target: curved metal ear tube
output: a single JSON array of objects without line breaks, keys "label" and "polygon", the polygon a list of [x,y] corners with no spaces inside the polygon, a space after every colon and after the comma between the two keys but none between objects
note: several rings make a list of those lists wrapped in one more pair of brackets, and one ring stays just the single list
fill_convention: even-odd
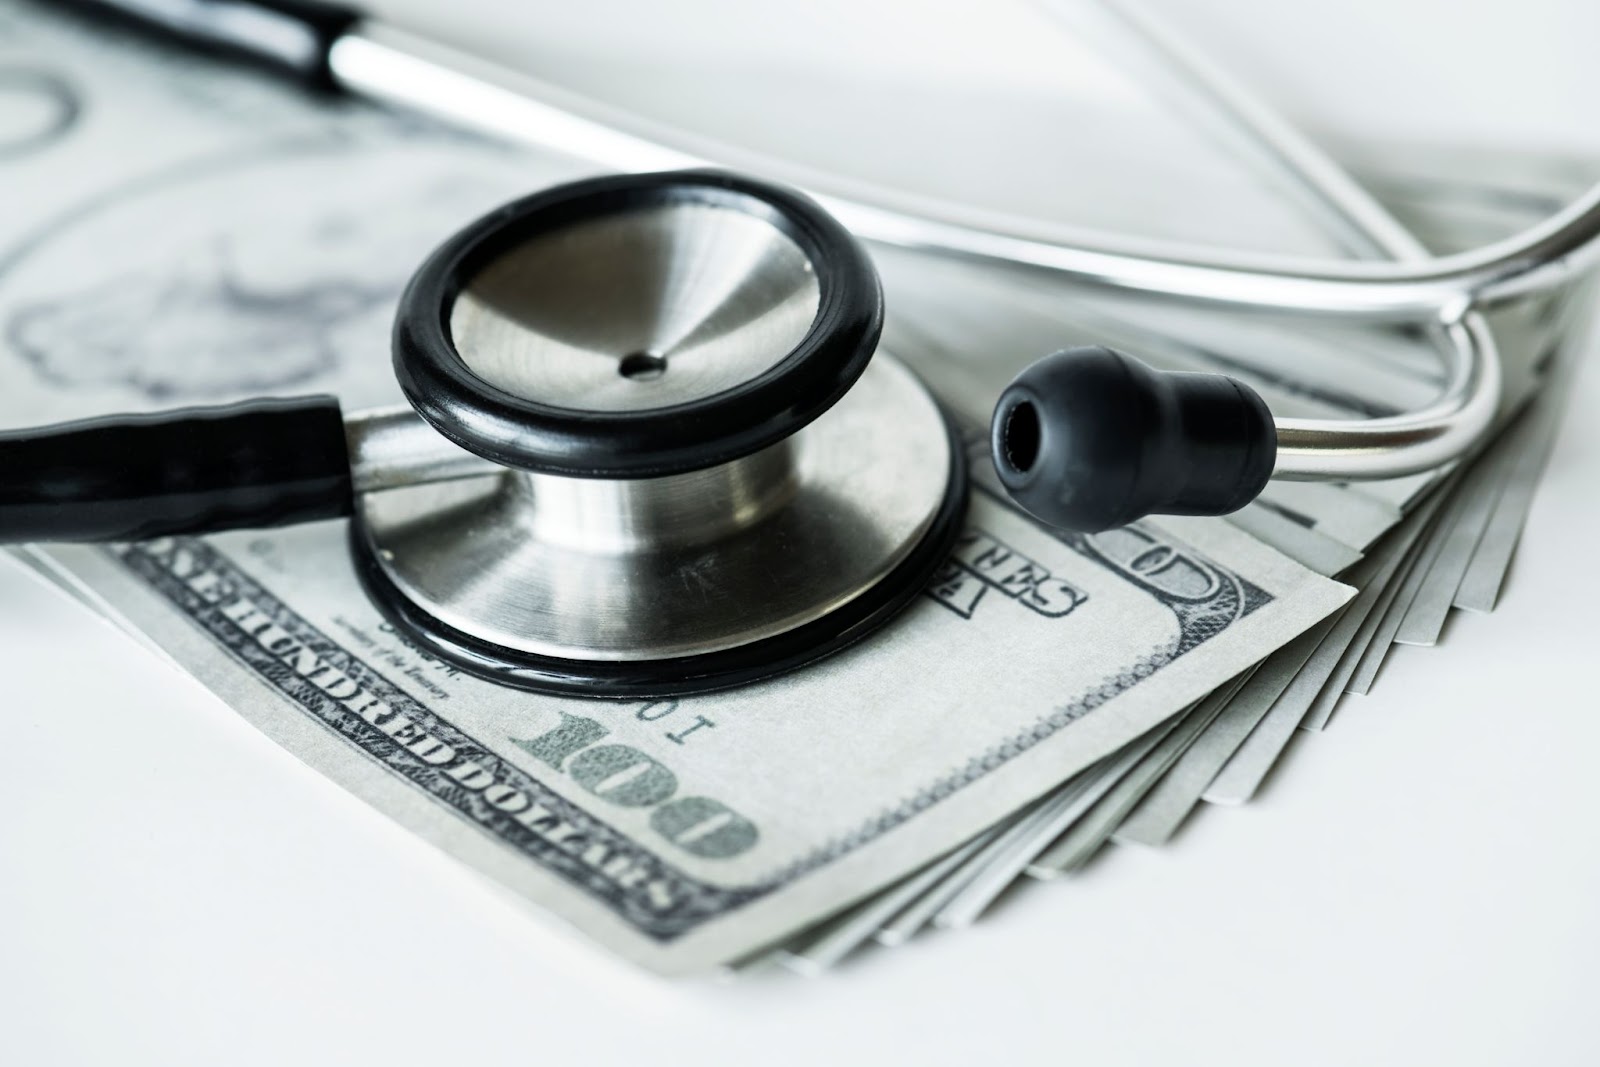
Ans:
[{"label": "curved metal ear tube", "polygon": [[1221,374],[1161,372],[1107,347],[1083,347],[1058,352],[1031,365],[1006,388],[995,407],[991,427],[991,452],[1001,483],[1020,505],[1044,523],[1071,530],[1093,532],[1121,526],[1150,514],[1220,515],[1240,509],[1259,494],[1273,473],[1278,445],[1272,416],[1264,401],[1245,384]]},{"label": "curved metal ear tube", "polygon": [[[1396,263],[1294,260],[1119,239],[1033,219],[1010,218],[838,180],[813,187],[826,206],[855,233],[870,240],[983,262],[1033,267],[1084,284],[1244,310],[1266,309],[1378,322],[1423,322],[1437,334],[1449,371],[1449,384],[1437,401],[1404,415],[1368,420],[1285,419],[1277,421],[1277,477],[1308,480],[1390,478],[1435,467],[1464,454],[1490,424],[1500,398],[1500,371],[1493,341],[1471,310],[1565,283],[1600,262],[1600,184],[1541,224],[1489,246],[1457,254]],[[179,0],[160,5],[124,0],[87,0],[203,45],[253,55],[305,81],[407,106],[476,129],[558,150],[622,171],[703,165],[710,160],[813,183],[815,178],[776,161],[622,115],[531,78],[341,8],[298,0]],[[1260,109],[1247,108],[1243,120],[1275,154],[1304,162],[1309,153],[1276,122],[1262,122]],[[1219,95],[1208,73],[1190,71],[1203,91]],[[1160,39],[1156,44],[1181,66],[1194,64]],[[1223,102],[1239,111],[1237,93],[1222,89]],[[1371,212],[1357,205],[1353,216],[1370,224]],[[1343,213],[1350,214],[1349,197],[1336,192]]]}]

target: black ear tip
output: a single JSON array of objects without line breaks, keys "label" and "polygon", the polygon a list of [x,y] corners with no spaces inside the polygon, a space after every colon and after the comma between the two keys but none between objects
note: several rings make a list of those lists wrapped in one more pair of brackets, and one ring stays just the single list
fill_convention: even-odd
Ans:
[{"label": "black ear tip", "polygon": [[1119,526],[1152,513],[1221,514],[1243,507],[1263,489],[1275,462],[1276,436],[1270,412],[1253,391],[1225,375],[1161,373],[1135,359],[1101,346],[1059,351],[1031,365],[1000,395],[991,422],[991,452],[998,478],[1019,505],[1049,525],[1088,533]]}]

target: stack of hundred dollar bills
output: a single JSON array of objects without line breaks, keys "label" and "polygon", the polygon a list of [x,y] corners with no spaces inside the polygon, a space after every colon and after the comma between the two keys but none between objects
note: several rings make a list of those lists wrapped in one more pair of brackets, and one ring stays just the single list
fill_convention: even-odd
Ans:
[{"label": "stack of hundred dollar bills", "polygon": [[[873,639],[796,674],[724,693],[655,702],[586,702],[498,688],[428,657],[395,635],[358,589],[338,524],[108,546],[32,546],[15,555],[187,671],[285,748],[436,846],[592,940],[659,972],[823,970],[855,952],[970,924],[1014,885],[1035,893],[1123,845],[1158,846],[1206,806],[1246,802],[1294,738],[1323,729],[1350,694],[1368,693],[1396,644],[1432,645],[1452,610],[1492,610],[1561,415],[1562,381],[1587,336],[1587,291],[1566,289],[1489,313],[1510,383],[1499,430],[1478,454],[1439,472],[1376,484],[1273,484],[1259,501],[1229,519],[1155,519],[1092,537],[1042,529],[998,493],[983,445],[987,412],[999,390],[1026,362],[1067,344],[1108,343],[1173,368],[1225,371],[1253,384],[1280,414],[1365,418],[1425,402],[1442,384],[1427,338],[1416,331],[1226,315],[1070,288],[1048,278],[874,248],[890,306],[884,344],[922,373],[968,436],[977,485],[965,534],[924,597]],[[130,42],[35,6],[0,6],[0,426],[19,427],[108,412],[212,403],[261,394],[337,393],[350,409],[399,400],[388,364],[389,317],[410,270],[444,235],[500,201],[589,172],[581,163],[500,145],[361,104],[317,102],[263,77]],[[1450,252],[1505,236],[1554,211],[1581,187],[1581,168],[1558,161],[1350,149],[1342,160],[1431,251]]]}]

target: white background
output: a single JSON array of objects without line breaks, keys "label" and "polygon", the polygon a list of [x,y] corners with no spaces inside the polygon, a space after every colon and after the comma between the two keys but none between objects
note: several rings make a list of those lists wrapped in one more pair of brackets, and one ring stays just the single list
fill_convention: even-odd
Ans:
[{"label": "white background", "polygon": [[[975,929],[872,954],[819,981],[776,978],[729,986],[660,983],[609,960],[416,841],[276,748],[205,691],[13,566],[0,567],[0,761],[0,1061],[8,1063],[927,1063],[1590,1064],[1600,1056],[1592,1009],[1600,986],[1600,792],[1596,638],[1600,372],[1585,372],[1499,612],[1454,619],[1439,650],[1399,649],[1373,697],[1349,699],[1324,736],[1302,737],[1252,806],[1204,810],[1168,850],[1116,849],[1077,881],[1028,887]],[[1435,2],[1300,5],[1210,0],[1171,8],[1223,57],[1320,130],[1593,147],[1595,6],[1546,2],[1493,6]],[[607,5],[577,5],[536,46],[578,69],[606,43]],[[1429,41],[1446,19],[1464,28],[1444,48]],[[698,31],[686,36],[714,57],[718,39]],[[673,5],[684,21],[716,3]]]}]

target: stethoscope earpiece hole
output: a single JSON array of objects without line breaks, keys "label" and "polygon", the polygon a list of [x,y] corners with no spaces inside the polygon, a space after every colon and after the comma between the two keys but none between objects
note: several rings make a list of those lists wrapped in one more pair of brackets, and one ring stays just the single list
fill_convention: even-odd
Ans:
[{"label": "stethoscope earpiece hole", "polygon": [[1033,404],[1026,400],[1019,400],[1006,411],[1001,421],[1001,442],[998,454],[1010,471],[1018,475],[1026,475],[1033,466],[1038,457],[1041,433],[1037,411]]}]

